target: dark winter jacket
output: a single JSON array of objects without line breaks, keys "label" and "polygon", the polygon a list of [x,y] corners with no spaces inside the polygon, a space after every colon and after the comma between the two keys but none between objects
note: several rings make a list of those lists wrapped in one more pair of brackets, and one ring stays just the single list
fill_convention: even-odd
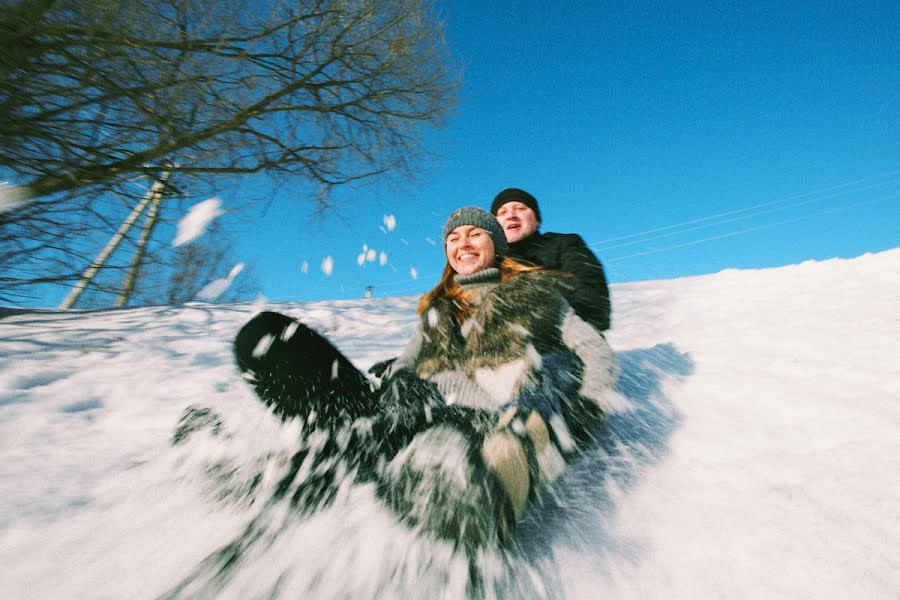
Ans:
[{"label": "dark winter jacket", "polygon": [[543,233],[537,232],[523,240],[509,245],[508,256],[523,262],[542,266],[549,270],[568,273],[572,276],[564,280],[561,290],[562,294],[578,315],[601,332],[610,328],[611,306],[608,287],[603,266],[578,234]]}]

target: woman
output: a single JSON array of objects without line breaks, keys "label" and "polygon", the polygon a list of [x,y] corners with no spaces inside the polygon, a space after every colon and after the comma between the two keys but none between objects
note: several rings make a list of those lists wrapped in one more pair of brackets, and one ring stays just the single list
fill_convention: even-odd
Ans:
[{"label": "woman", "polygon": [[[410,344],[385,375],[380,390],[373,390],[364,376],[321,336],[287,317],[273,313],[258,314],[239,334],[234,347],[239,365],[260,396],[281,418],[299,417],[321,429],[350,431],[351,441],[333,449],[352,457],[348,462],[357,479],[377,481],[380,495],[405,521],[436,535],[456,540],[471,550],[501,535],[521,517],[529,498],[539,486],[553,480],[563,469],[566,457],[578,450],[605,411],[616,410],[616,359],[602,335],[578,317],[557,290],[564,275],[544,272],[504,257],[507,247],[504,232],[492,214],[477,207],[464,207],[453,213],[444,226],[443,239],[447,262],[439,284],[422,298],[419,305],[420,324]],[[323,491],[317,489],[303,498],[321,501]]]}]

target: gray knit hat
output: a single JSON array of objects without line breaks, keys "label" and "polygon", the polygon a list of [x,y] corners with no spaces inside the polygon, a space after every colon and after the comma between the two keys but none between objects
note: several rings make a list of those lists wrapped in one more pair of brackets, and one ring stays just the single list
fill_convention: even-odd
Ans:
[{"label": "gray knit hat", "polygon": [[489,212],[476,206],[465,206],[453,212],[444,225],[442,239],[446,254],[446,241],[449,234],[456,228],[463,225],[473,225],[485,230],[492,238],[495,254],[499,261],[508,251],[508,247],[505,234],[497,219]]}]

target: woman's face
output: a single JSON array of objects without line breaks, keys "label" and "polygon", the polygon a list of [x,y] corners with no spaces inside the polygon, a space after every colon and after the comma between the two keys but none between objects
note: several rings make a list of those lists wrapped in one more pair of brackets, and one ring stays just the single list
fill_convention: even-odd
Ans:
[{"label": "woman's face", "polygon": [[451,231],[446,240],[446,252],[449,263],[456,273],[463,275],[468,275],[494,266],[495,260],[495,254],[494,245],[490,235],[484,230],[474,225],[461,225]]}]

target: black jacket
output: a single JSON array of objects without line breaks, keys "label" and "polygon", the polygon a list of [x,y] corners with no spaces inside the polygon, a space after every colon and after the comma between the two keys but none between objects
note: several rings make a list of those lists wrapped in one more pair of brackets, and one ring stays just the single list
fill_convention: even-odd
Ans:
[{"label": "black jacket", "polygon": [[565,279],[562,291],[563,295],[579,316],[600,331],[606,331],[610,326],[611,306],[608,287],[602,264],[588,247],[580,236],[576,234],[543,233],[537,232],[524,240],[511,244],[507,255],[515,259],[552,270],[568,273],[572,276]]}]

